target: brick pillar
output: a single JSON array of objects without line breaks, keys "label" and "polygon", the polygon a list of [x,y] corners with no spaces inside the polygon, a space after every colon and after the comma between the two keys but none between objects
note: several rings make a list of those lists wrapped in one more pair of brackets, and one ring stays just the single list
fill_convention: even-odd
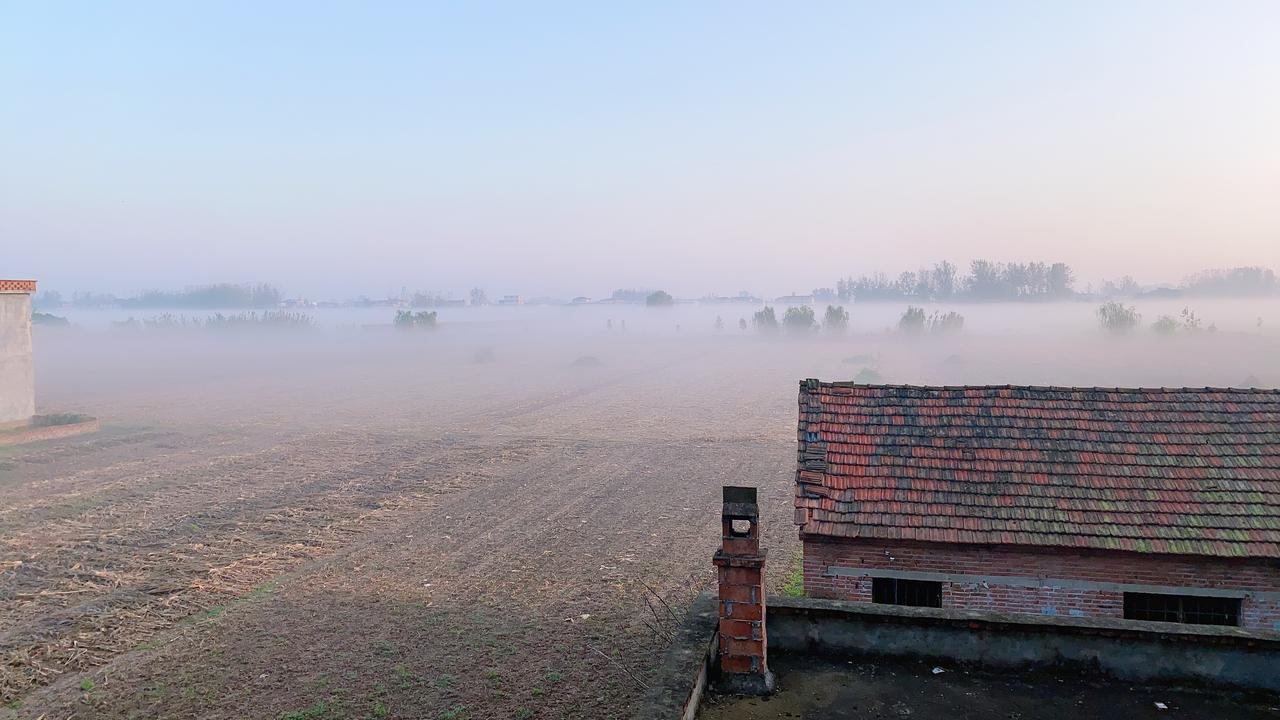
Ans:
[{"label": "brick pillar", "polygon": [[759,548],[759,518],[756,488],[725,486],[723,490],[722,525],[722,548],[716,552],[713,561],[718,568],[719,592],[719,637],[720,685],[722,691],[739,694],[762,695],[772,693],[775,679],[767,666],[767,641],[764,584],[765,551]]}]

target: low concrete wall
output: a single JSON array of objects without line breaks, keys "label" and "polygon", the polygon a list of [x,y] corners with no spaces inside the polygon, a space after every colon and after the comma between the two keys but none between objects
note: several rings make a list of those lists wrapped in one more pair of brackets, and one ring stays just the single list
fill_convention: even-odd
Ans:
[{"label": "low concrete wall", "polygon": [[714,593],[704,592],[695,601],[666,654],[654,683],[649,687],[637,717],[691,720],[695,718],[704,691],[709,681],[717,646],[718,598]]},{"label": "low concrete wall", "polygon": [[1052,618],[852,603],[844,601],[769,597],[767,629],[771,651],[844,655],[848,654],[906,656],[974,663],[989,667],[1035,667],[1068,666],[1087,667],[1124,680],[1220,685],[1280,693],[1280,633],[1200,626],[1186,626],[1107,619]]}]

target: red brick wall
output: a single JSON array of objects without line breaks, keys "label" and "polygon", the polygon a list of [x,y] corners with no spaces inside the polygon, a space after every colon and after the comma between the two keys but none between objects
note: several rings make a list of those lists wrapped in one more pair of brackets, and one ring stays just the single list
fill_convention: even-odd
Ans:
[{"label": "red brick wall", "polygon": [[[1129,553],[1076,553],[1052,550],[1035,551],[983,546],[950,545],[870,540],[822,541],[804,540],[804,581],[806,593],[812,597],[871,602],[872,577],[827,575],[828,567],[885,571],[905,571],[987,576],[1007,576],[1174,587],[1223,589],[1280,593],[1280,563],[1138,555]],[[1100,589],[1003,585],[994,579],[983,583],[943,583],[943,608],[1082,617],[1123,617],[1123,592]],[[1280,598],[1245,597],[1242,603],[1241,627],[1280,631]]]}]

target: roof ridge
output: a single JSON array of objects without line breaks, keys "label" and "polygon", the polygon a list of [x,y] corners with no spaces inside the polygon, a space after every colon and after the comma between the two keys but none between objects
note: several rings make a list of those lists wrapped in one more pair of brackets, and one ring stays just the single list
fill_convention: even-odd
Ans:
[{"label": "roof ridge", "polygon": [[812,379],[801,382],[823,387],[854,387],[880,389],[955,390],[1038,390],[1059,391],[1158,392],[1233,392],[1267,394],[1280,394],[1280,388],[1213,386],[1163,386],[1159,387],[1129,386],[1066,386],[1044,385],[989,384],[947,385],[872,383],[861,383],[854,381],[827,381]]}]

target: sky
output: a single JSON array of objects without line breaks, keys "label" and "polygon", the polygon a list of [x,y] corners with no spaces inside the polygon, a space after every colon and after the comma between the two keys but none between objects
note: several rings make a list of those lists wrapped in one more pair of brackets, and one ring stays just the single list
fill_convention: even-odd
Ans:
[{"label": "sky", "polygon": [[845,275],[910,269],[942,259],[1068,261],[1083,282],[1129,274],[1144,282],[1174,281],[1203,268],[1280,262],[1280,2],[763,2],[489,3],[367,2],[0,2],[0,277],[35,277],[48,289],[126,293],[216,282],[272,282],[289,294],[325,299],[414,290],[595,297],[621,287],[665,288],[677,295],[807,292]]}]

